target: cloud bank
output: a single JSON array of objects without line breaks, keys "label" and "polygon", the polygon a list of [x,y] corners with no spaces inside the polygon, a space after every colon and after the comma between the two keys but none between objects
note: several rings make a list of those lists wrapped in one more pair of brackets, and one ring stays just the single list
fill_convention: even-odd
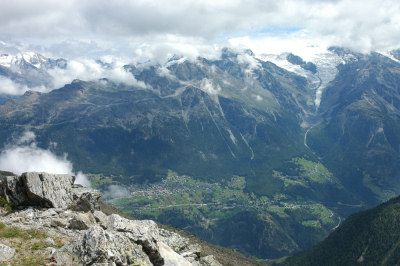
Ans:
[{"label": "cloud bank", "polygon": [[109,57],[103,57],[101,62],[97,62],[93,59],[77,59],[69,61],[66,69],[57,68],[49,70],[48,73],[53,77],[54,83],[52,89],[59,88],[67,84],[76,79],[87,81],[97,80],[102,78],[106,78],[113,81],[123,83],[134,86],[145,88],[147,86],[142,82],[136,80],[132,74],[126,71],[123,67],[125,64],[121,61],[117,59]]},{"label": "cloud bank", "polygon": [[56,174],[72,174],[76,176],[76,180],[75,183],[84,185],[85,186],[90,186],[90,182],[82,172],[74,173],[72,163],[67,158],[66,154],[61,157],[57,156],[48,149],[44,149],[37,147],[37,143],[35,141],[35,133],[28,131],[10,144],[6,145],[4,149],[0,153],[0,169],[3,170],[12,172],[16,174],[21,174],[24,172],[36,171],[37,172],[46,172]]},{"label": "cloud bank", "polygon": [[[191,0],[178,0],[160,1],[148,0],[82,1],[74,0],[66,1],[38,0],[33,2],[28,0],[5,1],[0,11],[0,35],[6,38],[23,40],[35,39],[42,43],[51,39],[62,43],[68,40],[79,40],[87,53],[96,52],[99,46],[107,47],[108,51],[119,50],[132,51],[131,47],[150,42],[155,44],[157,39],[175,38],[177,44],[190,43],[194,40],[198,43],[205,41],[209,43],[240,37],[254,38],[286,34],[301,30],[311,33],[310,37],[327,40],[331,45],[341,45],[365,51],[384,49],[399,45],[400,37],[400,2],[396,0],[286,0],[279,1],[271,0],[205,0],[201,1]],[[60,45],[59,49],[67,49],[67,45]]]},{"label": "cloud bank", "polygon": [[46,92],[52,89],[53,88],[48,88],[44,86],[39,86],[31,87],[25,86],[27,85],[17,83],[5,77],[0,76],[0,94],[15,95],[20,95],[24,94],[27,90],[32,90],[40,92]]},{"label": "cloud bank", "polygon": [[122,186],[118,185],[109,185],[106,190],[103,191],[104,197],[105,199],[110,200],[117,200],[122,198],[126,198],[130,197],[130,193],[131,194],[128,189]]},{"label": "cloud bank", "polygon": [[[40,69],[40,66],[27,71],[19,66],[19,59],[9,64],[9,70],[19,76],[23,76],[25,78],[16,82],[7,77],[0,75],[0,94],[15,95],[22,95],[28,90],[32,90],[40,92],[48,92],[54,89],[58,89],[76,79],[87,81],[95,81],[104,78],[108,79],[117,83],[123,83],[132,86],[146,88],[146,85],[141,81],[137,81],[133,75],[125,70],[123,66],[127,64],[127,61],[113,56],[102,56],[97,59],[91,58],[78,58],[69,60],[65,68]],[[23,52],[18,51],[13,56],[15,58],[22,57]],[[4,50],[0,48],[0,53]],[[29,62],[29,56],[26,60]]]}]

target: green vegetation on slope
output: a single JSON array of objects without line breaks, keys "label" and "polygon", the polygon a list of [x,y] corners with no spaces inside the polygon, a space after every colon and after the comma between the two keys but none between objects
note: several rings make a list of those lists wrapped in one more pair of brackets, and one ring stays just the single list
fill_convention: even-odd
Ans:
[{"label": "green vegetation on slope", "polygon": [[[7,226],[3,223],[0,223],[0,243],[6,244],[8,246],[15,249],[16,254],[12,260],[6,261],[4,265],[27,265],[25,266],[43,265],[50,261],[48,261],[48,254],[46,254],[45,248],[48,246],[44,240],[49,236],[44,232],[32,229],[26,230],[21,229],[17,227]],[[66,239],[61,239],[52,237],[56,244],[54,248],[59,248],[65,243]]]},{"label": "green vegetation on slope", "polygon": [[400,197],[397,197],[375,208],[352,215],[338,228],[323,241],[308,251],[296,255],[286,260],[284,265],[385,265],[396,265],[400,260]]},{"label": "green vegetation on slope", "polygon": [[[209,182],[169,171],[167,176],[158,183],[138,185],[138,184],[123,188],[129,191],[117,197],[112,193],[107,193],[108,178],[97,175],[93,181],[93,185],[100,185],[105,191],[104,199],[126,213],[135,217],[153,219],[161,223],[168,224],[185,229],[208,241],[231,248],[235,248],[245,254],[257,256],[263,258],[272,258],[292,253],[310,247],[325,237],[339,223],[341,219],[335,210],[305,196],[298,195],[277,190],[271,197],[258,195],[247,190],[247,179],[242,176],[219,178],[219,182]],[[294,158],[290,162],[299,174],[295,176],[276,176],[277,181],[282,182],[289,180],[294,182],[291,186],[301,186],[312,195],[313,189],[323,186],[336,188],[341,185],[323,165],[301,158]],[[256,241],[261,244],[256,249],[250,244]]]}]

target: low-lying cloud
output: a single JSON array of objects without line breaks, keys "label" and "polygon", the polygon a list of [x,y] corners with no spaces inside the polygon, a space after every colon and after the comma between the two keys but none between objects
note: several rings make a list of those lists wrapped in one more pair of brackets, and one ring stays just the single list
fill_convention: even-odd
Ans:
[{"label": "low-lying cloud", "polygon": [[119,185],[109,185],[106,190],[103,191],[104,194],[104,198],[107,200],[114,200],[124,198],[128,198],[130,195],[130,193],[128,189]]},{"label": "low-lying cloud", "polygon": [[74,173],[72,163],[67,158],[67,153],[60,157],[54,154],[51,150],[38,147],[35,139],[36,137],[34,133],[30,131],[26,131],[23,135],[6,145],[0,153],[0,170],[9,171],[17,174],[21,174],[24,172],[46,172],[56,174],[72,174],[76,176],[76,180],[75,183],[84,185],[85,186],[90,186],[90,183],[87,177],[81,172]]},{"label": "low-lying cloud", "polygon": [[0,77],[0,94],[15,95],[20,95],[24,94],[27,90],[33,90],[41,92],[45,92],[49,90],[49,89],[44,86],[38,86],[29,88],[27,85],[17,83],[5,77]]},{"label": "low-lying cloud", "polygon": [[[76,79],[79,79],[85,81],[94,81],[105,78],[117,83],[123,83],[132,86],[143,88],[147,87],[144,82],[136,80],[134,76],[123,68],[126,62],[111,56],[102,56],[100,60],[81,58],[74,59],[68,61],[66,68],[60,68],[56,67],[47,70],[43,69],[26,73],[17,66],[11,64],[10,71],[17,73],[22,73],[26,79],[21,81],[16,82],[7,77],[0,75],[0,94],[15,95],[21,95],[30,90],[41,92],[48,92],[52,90],[60,88]],[[38,84],[43,84],[39,86],[35,86]]]},{"label": "low-lying cloud", "polygon": [[75,79],[81,79],[79,80],[89,81],[98,80],[102,78],[106,78],[115,82],[120,83],[124,83],[128,85],[140,87],[144,88],[147,86],[141,81],[137,81],[133,75],[125,70],[123,67],[125,64],[121,61],[117,60],[113,58],[102,58],[106,61],[97,61],[93,59],[76,59],[69,61],[67,66],[65,69],[57,68],[52,69],[47,72],[53,77],[54,82],[53,89],[62,87],[66,84],[68,84]]}]

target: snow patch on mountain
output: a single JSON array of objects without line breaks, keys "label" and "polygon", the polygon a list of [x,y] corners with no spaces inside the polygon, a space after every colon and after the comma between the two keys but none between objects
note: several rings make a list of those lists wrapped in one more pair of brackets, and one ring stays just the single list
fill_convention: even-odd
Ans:
[{"label": "snow patch on mountain", "polygon": [[171,57],[165,65],[166,69],[167,68],[171,66],[176,64],[180,64],[186,61],[187,60],[189,60],[185,57],[182,57],[174,56],[172,57]]},{"label": "snow patch on mountain", "polygon": [[12,54],[6,53],[2,53],[0,56],[0,65],[9,68],[13,66],[20,66],[24,63],[27,63],[39,69],[44,68],[46,68],[45,62],[49,62],[49,59],[39,54],[32,52],[24,52],[22,53]]},{"label": "snow patch on mountain", "polygon": [[390,51],[386,51],[384,52],[378,52],[382,55],[385,56],[394,61],[398,63],[400,63],[400,60],[399,60],[392,55]]}]

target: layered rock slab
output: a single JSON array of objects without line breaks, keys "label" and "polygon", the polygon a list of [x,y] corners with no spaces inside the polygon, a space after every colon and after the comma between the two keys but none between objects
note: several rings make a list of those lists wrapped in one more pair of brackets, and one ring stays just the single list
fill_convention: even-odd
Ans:
[{"label": "layered rock slab", "polygon": [[35,206],[47,208],[69,208],[78,211],[92,211],[99,209],[98,201],[102,194],[96,190],[88,188],[85,188],[79,185],[74,185],[75,176],[66,174],[51,174],[43,172],[28,172],[19,176],[9,173],[8,175],[0,174],[0,196],[16,206]]}]

